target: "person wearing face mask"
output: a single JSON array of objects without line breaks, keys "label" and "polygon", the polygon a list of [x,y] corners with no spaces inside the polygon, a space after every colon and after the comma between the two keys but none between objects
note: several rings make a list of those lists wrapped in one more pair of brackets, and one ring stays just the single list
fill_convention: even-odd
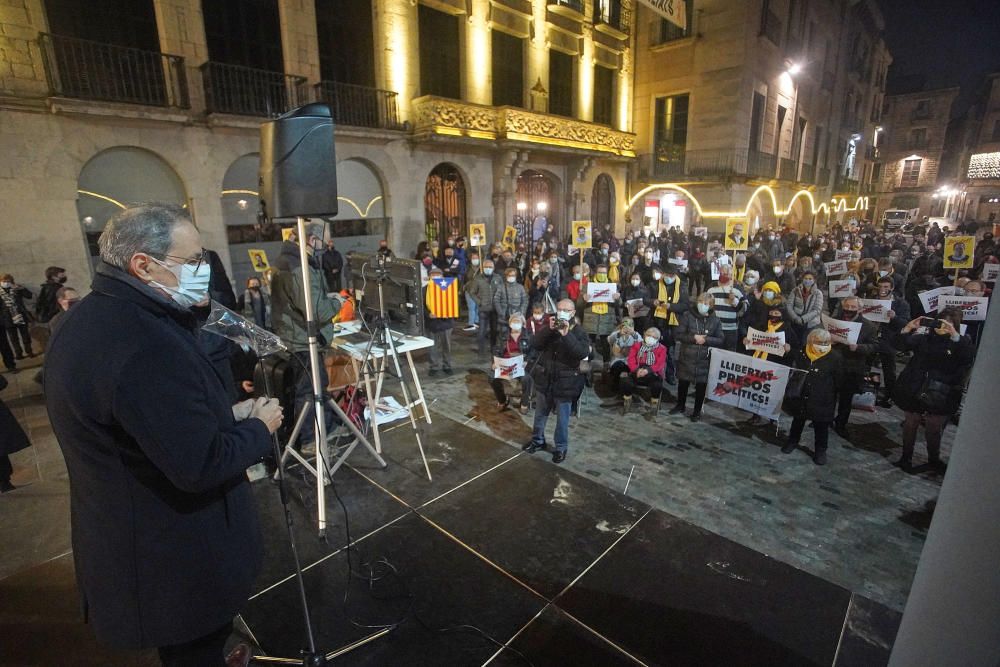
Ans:
[{"label": "person wearing face mask", "polygon": [[35,303],[35,318],[40,323],[48,323],[60,310],[55,298],[55,292],[67,282],[66,269],[50,265],[45,271],[46,281],[40,287],[39,296]]},{"label": "person wearing face mask", "polygon": [[839,352],[833,349],[829,333],[824,329],[814,329],[807,337],[804,355],[800,356],[796,367],[804,376],[795,376],[794,381],[801,384],[796,396],[786,395],[782,409],[793,417],[787,441],[780,451],[786,454],[792,453],[798,446],[807,421],[812,421],[814,436],[814,449],[813,460],[816,465],[826,465],[829,431],[834,418],[835,399],[843,382],[842,361]]},{"label": "person wearing face mask", "polygon": [[470,251],[468,256],[469,260],[462,282],[462,288],[467,307],[467,326],[463,328],[463,331],[470,332],[478,330],[479,317],[478,304],[471,294],[470,289],[476,278],[481,272],[481,261],[478,249],[475,248]]},{"label": "person wearing face mask", "polygon": [[342,288],[342,281],[344,265],[344,256],[337,250],[333,239],[328,239],[321,259],[321,264],[326,282],[327,292],[339,292]]},{"label": "person wearing face mask", "polygon": [[651,418],[656,415],[663,386],[663,377],[666,367],[668,352],[666,347],[660,343],[660,331],[655,327],[650,327],[645,332],[641,340],[633,343],[627,353],[627,372],[621,372],[619,380],[623,400],[622,415],[627,414],[630,409],[634,392],[637,387],[647,387],[649,391],[651,410],[646,414]]},{"label": "person wearing face mask", "polygon": [[271,312],[270,297],[262,287],[261,279],[256,276],[252,276],[246,280],[246,288],[237,303],[237,310],[250,320],[259,326],[271,330]]},{"label": "person wearing face mask", "polygon": [[[752,327],[758,330],[765,330],[768,319],[768,313],[771,307],[780,306],[784,301],[781,289],[776,282],[768,281],[762,287],[755,298],[751,299],[745,316],[743,320],[748,327]],[[745,334],[745,329],[741,327],[741,336]]]},{"label": "person wearing face mask", "polygon": [[500,326],[498,333],[498,339],[503,340],[508,336],[507,323],[512,315],[518,314],[523,316],[528,309],[529,301],[527,292],[519,282],[516,268],[508,267],[504,272],[504,277],[494,295],[494,308],[496,312],[497,321]]},{"label": "person wearing face mask", "polygon": [[[522,355],[526,363],[531,355],[531,336],[525,329],[526,320],[523,315],[513,314],[507,321],[508,336],[502,338],[503,342],[494,352],[494,357],[506,359]],[[521,395],[518,408],[521,414],[526,414],[530,406],[533,387],[533,383],[530,374],[526,373],[522,377],[512,381],[521,383]],[[507,396],[504,379],[497,378],[490,372],[490,384],[496,398],[498,410],[506,410],[509,406],[509,397]],[[490,370],[495,370],[495,364]]]},{"label": "person wearing face mask", "polygon": [[680,319],[690,306],[688,291],[682,280],[677,274],[676,269],[669,265],[663,269],[658,265],[652,265],[652,280],[647,287],[649,294],[648,302],[644,303],[650,310],[650,325],[656,327],[661,333],[661,343],[667,347],[668,356],[665,381],[672,386],[676,383],[676,370],[674,362],[673,346],[675,342],[674,333],[680,323]]},{"label": "person wearing face mask", "polygon": [[277,400],[260,399],[232,405],[228,389],[199,348],[198,323],[191,306],[208,299],[210,271],[198,232],[181,206],[147,204],[123,209],[108,222],[99,240],[100,258],[90,294],[58,320],[51,337],[45,371],[45,393],[53,429],[69,471],[74,563],[78,587],[87,603],[89,625],[103,644],[130,649],[159,647],[164,664],[224,664],[224,645],[232,630],[232,620],[251,593],[263,559],[261,533],[246,470],[272,451],[272,436],[283,420]]},{"label": "person wearing face mask", "polygon": [[[651,312],[648,304],[651,303],[648,289],[643,282],[639,273],[632,273],[626,280],[626,284],[623,289],[621,303],[626,304],[629,316],[634,320],[636,331],[644,331],[648,326],[648,318]],[[640,303],[627,306],[628,301],[642,300]]]},{"label": "person wearing face mask", "polygon": [[611,379],[612,388],[617,396],[619,392],[621,375],[629,371],[628,362],[629,352],[634,344],[642,341],[643,336],[637,332],[635,323],[630,317],[624,317],[616,329],[607,337],[610,353],[610,363],[608,367],[608,373]]},{"label": "person wearing face mask", "polygon": [[694,306],[684,313],[675,334],[675,338],[678,344],[677,389],[677,404],[671,409],[670,414],[684,414],[689,386],[694,383],[695,387],[694,410],[690,417],[692,421],[699,421],[704,403],[710,363],[710,348],[721,347],[724,341],[720,320],[713,312],[714,299],[708,292],[698,296]]},{"label": "person wearing face mask", "polygon": [[497,336],[497,316],[494,304],[495,297],[502,284],[502,278],[495,273],[495,267],[492,259],[484,259],[482,263],[482,269],[468,286],[467,292],[476,302],[479,315],[479,324],[477,332],[477,352],[480,356],[486,353],[488,342],[490,350],[496,346]]},{"label": "person wearing face mask", "polygon": [[569,421],[573,403],[579,399],[586,382],[586,377],[580,369],[580,362],[590,354],[590,344],[587,336],[575,319],[575,306],[572,301],[565,299],[558,302],[556,317],[551,320],[548,329],[542,329],[532,337],[531,346],[538,354],[529,367],[535,387],[536,406],[531,440],[521,448],[530,454],[546,447],[545,431],[549,414],[554,412],[556,416],[556,425],[554,438],[555,448],[552,458],[553,463],[564,462],[568,449]]},{"label": "person wearing face mask", "polygon": [[878,324],[878,354],[880,362],[883,390],[883,394],[877,403],[880,407],[891,408],[893,404],[891,398],[894,391],[896,379],[896,358],[897,350],[895,342],[900,331],[910,319],[910,310],[907,302],[893,293],[894,284],[892,278],[888,276],[882,276],[876,283],[877,291],[873,298],[881,300],[888,300],[892,302],[888,314],[889,322]]},{"label": "person wearing face mask", "polygon": [[736,349],[738,341],[739,318],[744,314],[749,305],[742,292],[734,282],[732,275],[733,267],[723,266],[720,270],[718,284],[706,292],[713,297],[714,311],[721,323],[724,340],[722,348],[732,351]]},{"label": "person wearing face mask", "polygon": [[770,272],[765,278],[766,282],[774,282],[778,284],[781,294],[789,294],[795,289],[795,279],[791,272],[786,272],[783,259],[779,261],[773,261],[770,266]]},{"label": "person wearing face mask", "polygon": [[869,371],[871,359],[877,351],[877,329],[874,323],[860,316],[861,303],[857,296],[842,298],[839,311],[835,314],[835,318],[844,321],[861,323],[861,328],[856,344],[834,343],[834,348],[838,350],[843,360],[843,382],[838,391],[837,414],[834,423],[834,431],[846,440],[850,439],[848,424],[852,408],[853,397],[860,389],[865,376]]},{"label": "person wearing face mask", "polygon": [[584,274],[584,268],[578,263],[571,265],[569,278],[567,282],[563,287],[560,294],[561,298],[569,299],[579,306],[583,301],[583,295],[586,290],[586,286],[589,280]]},{"label": "person wearing face mask", "polygon": [[763,248],[770,262],[774,262],[779,260],[783,263],[785,256],[785,248],[779,236],[773,230],[769,230],[766,239],[763,243]]},{"label": "person wearing face mask", "polygon": [[388,246],[388,242],[383,239],[379,241],[379,246],[377,252],[380,256],[381,255],[392,258],[393,254],[392,250]]},{"label": "person wearing face mask", "polygon": [[[595,302],[590,302],[587,291],[582,291],[583,326],[595,348],[601,353],[605,371],[609,370],[610,358],[610,348],[607,338],[613,331],[620,315],[621,303],[621,294],[616,292],[613,303]],[[609,267],[599,264],[593,277],[595,283],[606,284],[610,282],[608,275]]]},{"label": "person wearing face mask", "polygon": [[815,273],[811,270],[804,270],[801,275],[800,283],[792,290],[788,310],[788,316],[800,338],[804,337],[814,329],[821,327],[822,323],[821,318],[824,307],[824,294],[817,286]]},{"label": "person wearing face mask", "polygon": [[[425,319],[425,327],[429,337],[433,339],[434,344],[429,350],[429,377],[436,377],[440,371],[449,376],[453,374],[451,349],[452,345],[452,330],[454,326],[454,319],[450,317],[436,317],[425,297],[424,309]],[[444,277],[444,273],[440,268],[435,266],[429,272],[430,281]]]},{"label": "person wearing face mask", "polygon": [[31,317],[28,309],[24,302],[33,298],[32,292],[16,283],[12,275],[6,274],[0,277],[0,324],[5,332],[0,335],[6,335],[14,352],[15,360],[21,360],[26,356],[30,358],[34,357],[29,326],[31,321]]},{"label": "person wearing face mask", "polygon": [[967,376],[974,360],[974,348],[970,338],[959,334],[962,317],[961,309],[949,307],[941,311],[936,320],[938,326],[931,328],[923,326],[920,317],[908,322],[901,330],[897,340],[898,349],[912,352],[913,356],[899,376],[893,396],[895,401],[904,412],[902,455],[896,464],[907,471],[911,471],[916,438],[920,425],[924,425],[929,466],[942,471],[945,466],[940,457],[941,437],[949,419],[959,409]]}]

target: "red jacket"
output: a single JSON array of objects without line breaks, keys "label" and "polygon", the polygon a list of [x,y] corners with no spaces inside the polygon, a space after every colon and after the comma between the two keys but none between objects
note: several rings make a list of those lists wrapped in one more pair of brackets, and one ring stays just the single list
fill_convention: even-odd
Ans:
[{"label": "red jacket", "polygon": [[[653,373],[661,377],[664,376],[667,358],[667,349],[663,344],[659,344],[654,350],[654,362],[650,369]],[[627,362],[629,370],[633,373],[646,364],[639,364],[638,353],[643,344],[641,341],[633,344],[630,349]]]}]

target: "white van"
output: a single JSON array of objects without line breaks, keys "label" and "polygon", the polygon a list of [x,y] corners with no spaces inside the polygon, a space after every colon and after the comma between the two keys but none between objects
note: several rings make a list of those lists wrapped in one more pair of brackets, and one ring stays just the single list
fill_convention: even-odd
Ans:
[{"label": "white van", "polygon": [[918,218],[919,208],[914,209],[888,209],[883,212],[881,223],[884,232],[889,233],[894,233],[902,230],[905,225],[916,222]]}]

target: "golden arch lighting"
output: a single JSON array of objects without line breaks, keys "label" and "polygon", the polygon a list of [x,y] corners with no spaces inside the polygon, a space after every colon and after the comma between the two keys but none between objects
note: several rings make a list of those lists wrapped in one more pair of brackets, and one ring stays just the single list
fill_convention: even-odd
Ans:
[{"label": "golden arch lighting", "polygon": [[777,196],[773,188],[767,185],[760,185],[748,199],[746,206],[743,210],[735,211],[715,211],[705,210],[695,196],[687,189],[676,183],[660,183],[650,185],[639,191],[631,197],[625,207],[625,211],[629,211],[636,201],[648,193],[657,190],[672,190],[680,193],[692,201],[699,215],[704,218],[748,217],[754,200],[759,196],[767,195],[770,199],[774,213],[778,216],[788,215],[792,210],[797,199],[804,198],[809,200],[811,214],[823,213],[827,214],[845,211],[867,210],[869,206],[869,198],[861,196],[856,199],[853,206],[849,206],[847,197],[834,197],[828,205],[825,201],[817,205],[813,194],[807,190],[799,190],[793,195],[784,209],[779,206]]}]

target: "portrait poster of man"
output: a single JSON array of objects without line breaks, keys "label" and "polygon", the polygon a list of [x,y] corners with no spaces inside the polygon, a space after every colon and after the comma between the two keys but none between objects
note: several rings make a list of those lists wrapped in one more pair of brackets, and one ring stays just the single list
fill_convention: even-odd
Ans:
[{"label": "portrait poster of man", "polygon": [[576,248],[590,248],[592,244],[591,236],[592,230],[592,225],[591,221],[574,221],[572,224],[572,241],[571,245]]},{"label": "portrait poster of man", "polygon": [[945,238],[944,259],[943,265],[945,269],[956,269],[971,268],[973,265],[973,252],[975,245],[975,238],[971,236],[954,236]]},{"label": "portrait poster of man", "polygon": [[289,227],[281,229],[281,235],[282,241],[290,241],[295,242],[296,231],[295,227]]},{"label": "portrait poster of man", "polygon": [[248,253],[252,265],[255,271],[261,273],[270,269],[269,262],[266,253],[263,249],[248,249]]},{"label": "portrait poster of man", "polygon": [[511,225],[507,225],[504,232],[501,243],[502,247],[509,250],[514,251],[516,246],[517,232],[516,228]]},{"label": "portrait poster of man", "polygon": [[470,246],[475,247],[486,245],[486,240],[485,223],[476,223],[474,224],[470,224],[469,230]]},{"label": "portrait poster of man", "polygon": [[746,229],[747,223],[746,218],[727,218],[726,223],[726,231],[724,248],[727,250],[748,250],[748,237]]}]

